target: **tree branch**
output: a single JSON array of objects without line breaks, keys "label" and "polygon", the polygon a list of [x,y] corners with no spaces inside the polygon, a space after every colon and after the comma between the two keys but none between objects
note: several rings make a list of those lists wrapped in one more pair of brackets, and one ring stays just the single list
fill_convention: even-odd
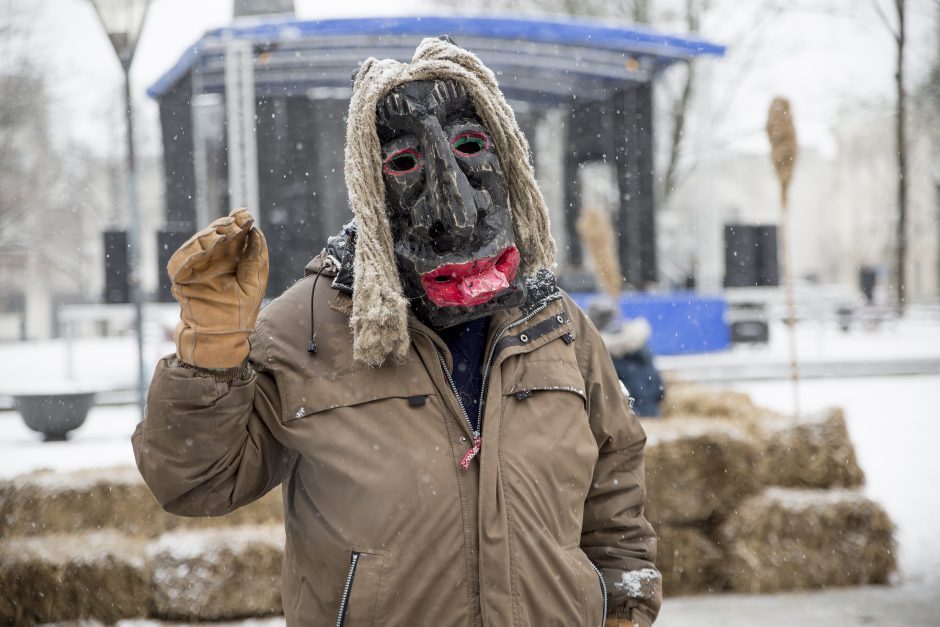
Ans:
[{"label": "tree branch", "polygon": [[682,153],[682,146],[686,117],[693,89],[694,77],[694,66],[690,61],[687,65],[687,71],[681,95],[674,106],[672,114],[673,124],[670,139],[670,147],[666,170],[663,178],[660,197],[664,203],[668,199],[675,187],[675,176]]},{"label": "tree branch", "polygon": [[872,4],[877,14],[890,34],[892,35],[896,42],[900,43],[900,33],[895,28],[881,6],[878,0],[872,0]]}]

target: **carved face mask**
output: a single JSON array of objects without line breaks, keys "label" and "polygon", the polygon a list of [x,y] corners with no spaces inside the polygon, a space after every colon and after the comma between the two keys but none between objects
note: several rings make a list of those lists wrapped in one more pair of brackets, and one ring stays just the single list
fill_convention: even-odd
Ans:
[{"label": "carved face mask", "polygon": [[454,80],[414,81],[393,89],[377,106],[377,129],[382,148],[383,175],[396,259],[404,291],[416,315],[435,329],[445,328],[520,304],[525,298],[505,180],[488,132],[475,113],[473,104],[464,87]]}]

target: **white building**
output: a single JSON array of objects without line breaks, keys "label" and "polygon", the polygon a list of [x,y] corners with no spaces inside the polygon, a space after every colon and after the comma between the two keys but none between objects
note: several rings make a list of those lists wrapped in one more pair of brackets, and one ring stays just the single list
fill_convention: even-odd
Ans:
[{"label": "white building", "polygon": [[[836,129],[837,151],[831,159],[807,149],[800,152],[790,191],[791,232],[794,279],[803,284],[839,285],[849,290],[858,291],[860,267],[876,267],[883,298],[889,298],[894,288],[895,233],[897,197],[894,119],[890,104],[842,116]],[[660,214],[659,233],[663,275],[670,280],[670,267],[678,275],[693,268],[699,290],[710,292],[720,290],[724,274],[723,226],[728,223],[780,224],[779,186],[769,156],[728,152],[704,160],[683,182]],[[916,101],[908,123],[909,155],[907,294],[909,302],[932,300],[940,296],[940,164],[940,126],[934,102]]]}]

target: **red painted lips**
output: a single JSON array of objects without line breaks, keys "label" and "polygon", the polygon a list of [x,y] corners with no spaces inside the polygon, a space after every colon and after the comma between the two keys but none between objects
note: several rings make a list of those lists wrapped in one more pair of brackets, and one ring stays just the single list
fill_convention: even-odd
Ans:
[{"label": "red painted lips", "polygon": [[520,255],[516,247],[510,246],[497,255],[490,257],[457,264],[448,264],[426,273],[421,276],[422,283],[429,299],[438,307],[453,306],[462,306],[466,307],[484,304],[511,286],[518,270]]}]

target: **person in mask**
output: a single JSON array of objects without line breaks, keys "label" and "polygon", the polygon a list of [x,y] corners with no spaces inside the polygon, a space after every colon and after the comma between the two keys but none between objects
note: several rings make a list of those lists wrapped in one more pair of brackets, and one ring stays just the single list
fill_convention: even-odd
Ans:
[{"label": "person in mask", "polygon": [[167,265],[181,310],[176,353],[160,361],[150,387],[146,417],[132,437],[138,468],[157,499],[169,512],[191,516],[224,515],[281,485],[285,511],[284,611],[289,625],[544,626],[650,625],[661,600],[661,576],[655,568],[656,537],[644,516],[644,432],[630,410],[603,342],[589,320],[553,282],[554,247],[544,202],[533,177],[528,146],[492,74],[474,55],[445,38],[423,40],[411,63],[368,59],[355,75],[347,129],[345,175],[354,219],[308,265],[303,278],[259,312],[268,270],[264,238],[244,209],[217,221],[185,243]]}]

